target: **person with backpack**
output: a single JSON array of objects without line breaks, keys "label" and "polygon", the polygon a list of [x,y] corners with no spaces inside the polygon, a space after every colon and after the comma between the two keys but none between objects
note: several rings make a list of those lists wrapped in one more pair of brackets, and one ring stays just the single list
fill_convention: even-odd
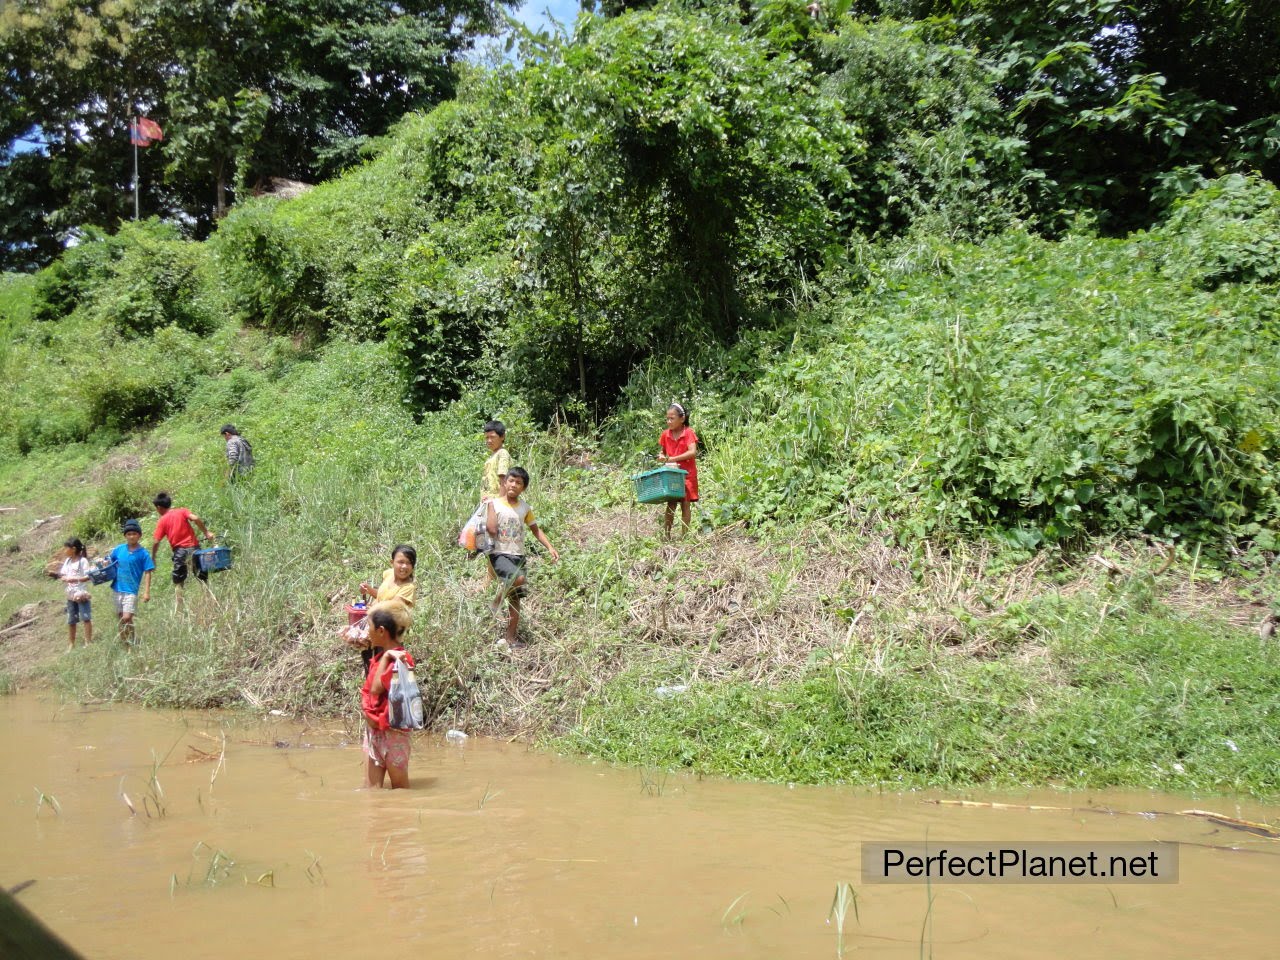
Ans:
[{"label": "person with backpack", "polygon": [[233,482],[239,477],[252,470],[255,464],[251,444],[241,436],[235,426],[228,423],[221,428],[221,434],[226,443],[226,456],[228,463],[228,481]]}]

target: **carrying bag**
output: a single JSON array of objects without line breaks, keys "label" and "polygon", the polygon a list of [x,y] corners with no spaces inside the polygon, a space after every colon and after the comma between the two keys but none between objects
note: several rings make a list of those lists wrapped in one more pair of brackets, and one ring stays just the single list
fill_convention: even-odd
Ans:
[{"label": "carrying bag", "polygon": [[388,691],[389,719],[391,728],[403,730],[421,730],[425,727],[424,710],[421,694],[412,669],[401,659],[397,659]]},{"label": "carrying bag", "polygon": [[109,556],[105,561],[99,560],[97,564],[89,568],[88,573],[91,583],[95,585],[110,584],[114,588],[117,578],[118,564],[114,556]]},{"label": "carrying bag", "polygon": [[486,524],[487,518],[487,503],[482,501],[475,511],[464,524],[459,534],[458,541],[459,546],[472,553],[488,553],[491,544]]}]

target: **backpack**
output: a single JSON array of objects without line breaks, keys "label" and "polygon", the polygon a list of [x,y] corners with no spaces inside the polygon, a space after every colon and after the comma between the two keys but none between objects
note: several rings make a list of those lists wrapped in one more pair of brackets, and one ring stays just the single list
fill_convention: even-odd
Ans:
[{"label": "backpack", "polygon": [[401,659],[397,659],[388,690],[388,705],[390,728],[405,730],[422,730],[425,725],[423,701],[412,669]]},{"label": "backpack", "polygon": [[248,470],[253,468],[255,464],[251,443],[241,436],[237,452],[237,465],[240,470]]}]

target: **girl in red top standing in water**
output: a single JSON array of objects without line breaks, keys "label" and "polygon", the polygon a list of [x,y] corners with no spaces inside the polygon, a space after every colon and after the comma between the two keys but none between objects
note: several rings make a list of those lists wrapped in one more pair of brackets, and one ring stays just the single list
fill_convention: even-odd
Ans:
[{"label": "girl in red top standing in water", "polygon": [[394,600],[374,604],[368,616],[370,627],[368,639],[370,645],[366,678],[361,690],[361,703],[365,724],[362,747],[366,757],[367,783],[369,787],[381,788],[388,777],[392,789],[407,788],[409,784],[408,769],[411,751],[409,731],[390,727],[388,692],[397,660],[404,660],[407,667],[414,667],[413,657],[402,646],[401,637],[411,621],[411,615],[403,603]]},{"label": "girl in red top standing in water", "polygon": [[[687,533],[691,520],[691,505],[699,499],[696,461],[697,451],[697,436],[689,425],[687,412],[681,404],[673,402],[666,410],[667,429],[660,434],[659,445],[661,450],[660,463],[672,465],[687,472],[685,480],[685,496],[680,502],[683,528]],[[665,523],[665,532],[669,537],[673,524],[676,502],[668,502],[666,506]]]}]

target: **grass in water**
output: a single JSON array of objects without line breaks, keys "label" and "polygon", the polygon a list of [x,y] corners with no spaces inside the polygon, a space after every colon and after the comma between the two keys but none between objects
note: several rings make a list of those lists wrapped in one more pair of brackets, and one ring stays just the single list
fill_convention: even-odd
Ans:
[{"label": "grass in water", "polygon": [[722,915],[721,922],[721,927],[741,926],[744,922],[748,912],[744,902],[749,895],[749,891],[741,894],[730,903]]},{"label": "grass in water", "polygon": [[47,806],[53,811],[56,816],[61,816],[61,810],[60,805],[55,796],[46,793],[38,788],[34,788],[37,797],[37,801],[35,815],[38,820],[41,809]]},{"label": "grass in water", "polygon": [[226,853],[199,840],[192,849],[193,864],[187,879],[187,886],[190,886],[195,875],[195,870],[200,861],[202,851],[207,851],[209,858],[205,865],[204,874],[200,881],[204,886],[215,887],[225,882],[230,878],[232,869],[236,866],[236,861]]},{"label": "grass in water", "polygon": [[325,886],[326,882],[323,869],[318,855],[310,851],[306,851],[307,855],[311,858],[310,864],[305,868],[304,873],[309,881],[313,886]]},{"label": "grass in water", "polygon": [[640,773],[641,784],[640,788],[642,793],[651,796],[663,796],[668,775],[663,769],[652,774],[642,769]]},{"label": "grass in water", "polygon": [[836,951],[838,958],[843,958],[846,917],[850,907],[853,910],[856,922],[860,922],[857,893],[848,882],[837,884],[828,916],[828,922],[835,920],[837,939]]},{"label": "grass in water", "polygon": [[478,809],[483,810],[489,801],[501,795],[502,790],[492,790],[491,786],[488,782],[484,792],[478,803]]}]

